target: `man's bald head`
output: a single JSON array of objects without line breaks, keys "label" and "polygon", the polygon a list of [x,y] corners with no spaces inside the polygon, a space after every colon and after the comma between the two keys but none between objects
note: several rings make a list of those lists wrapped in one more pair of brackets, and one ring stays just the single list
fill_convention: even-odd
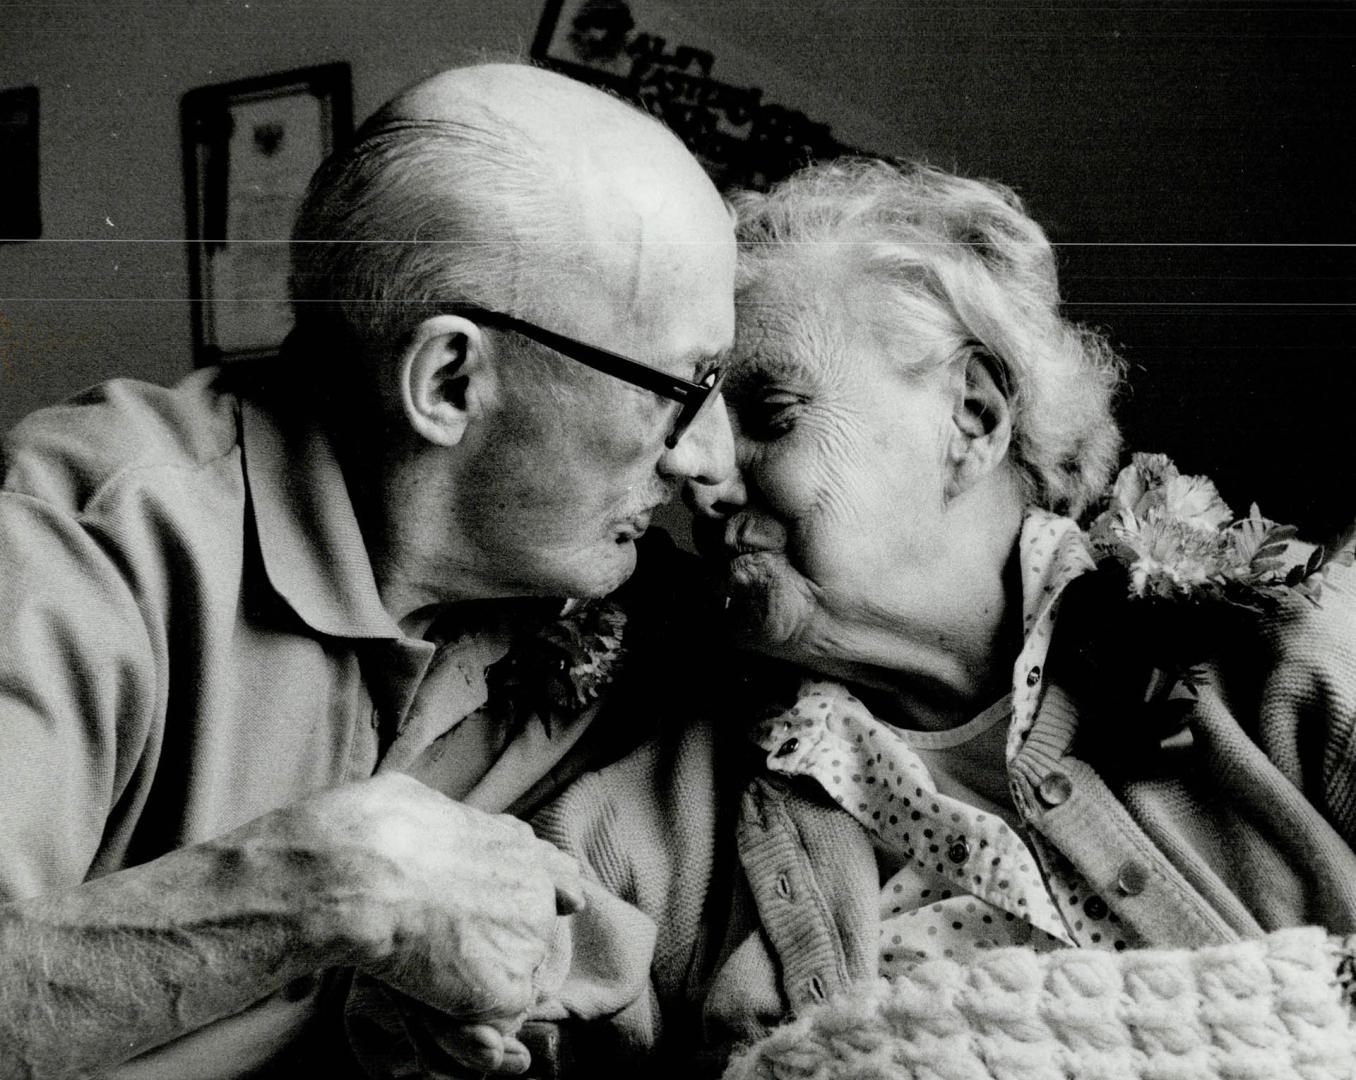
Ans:
[{"label": "man's bald head", "polygon": [[614,316],[637,304],[647,270],[638,260],[642,244],[679,242],[692,214],[710,217],[720,200],[695,161],[675,137],[647,115],[615,98],[554,73],[521,65],[489,64],[443,72],[403,90],[362,125],[354,144],[327,162],[313,182],[294,234],[293,287],[299,326],[358,347],[360,354],[374,358],[398,346],[412,327],[450,301],[469,301],[539,318],[551,315],[552,281],[565,274],[597,277]]},{"label": "man's bald head", "polygon": [[[435,602],[495,595],[603,595],[635,568],[635,543],[654,511],[686,483],[719,484],[733,469],[733,437],[718,398],[676,439],[680,403],[710,386],[733,339],[735,250],[732,221],[712,183],[678,140],[648,116],[598,91],[543,70],[487,64],[441,74],[403,91],[362,126],[355,144],[325,164],[312,184],[295,233],[293,281],[302,356],[320,363],[294,368],[303,388],[335,386],[345,416],[336,423],[347,475],[387,501],[367,526],[382,532],[403,591]],[[647,376],[624,364],[606,374],[587,363],[600,349],[654,369]],[[593,349],[547,348],[521,320]],[[518,317],[513,326],[471,307]]]},{"label": "man's bald head", "polygon": [[595,130],[592,126],[635,128],[658,126],[648,116],[629,105],[591,87],[546,70],[518,64],[485,64],[445,71],[409,86],[385,104],[364,125],[364,131],[406,121],[457,120],[473,109],[513,126],[520,135],[533,138],[545,149],[569,143],[571,134],[566,127]]}]

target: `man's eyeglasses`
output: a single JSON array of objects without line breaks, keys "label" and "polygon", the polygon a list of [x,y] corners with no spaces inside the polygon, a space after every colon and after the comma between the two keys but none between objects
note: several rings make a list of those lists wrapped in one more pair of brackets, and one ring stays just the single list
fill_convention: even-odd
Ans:
[{"label": "man's eyeglasses", "polygon": [[673,449],[682,436],[702,415],[718,395],[725,376],[724,367],[713,367],[697,382],[681,378],[644,363],[554,332],[508,314],[473,305],[455,304],[443,309],[450,314],[457,314],[484,325],[517,333],[584,365],[678,403],[680,407],[665,442],[666,447]]}]

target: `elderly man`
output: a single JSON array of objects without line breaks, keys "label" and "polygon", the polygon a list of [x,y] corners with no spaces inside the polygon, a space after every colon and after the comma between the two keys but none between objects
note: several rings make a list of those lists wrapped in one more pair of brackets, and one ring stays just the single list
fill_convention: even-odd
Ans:
[{"label": "elderly man", "polygon": [[486,708],[485,668],[506,654],[520,598],[602,597],[630,576],[651,511],[685,483],[723,483],[732,469],[732,439],[718,393],[718,359],[733,338],[733,239],[728,211],[694,160],[654,121],[593,90],[532,68],[491,64],[437,75],[391,101],[317,177],[299,221],[293,274],[299,325],[284,365],[199,372],[172,390],[116,382],[29,418],[5,442],[0,509],[0,767],[0,1077],[82,1074],[126,1062],[125,1076],[252,1075],[305,1038],[323,972],[348,964],[450,1014],[507,1030],[531,1002],[531,980],[558,918],[582,902],[576,867],[500,811],[557,774],[594,710],[507,731]]}]

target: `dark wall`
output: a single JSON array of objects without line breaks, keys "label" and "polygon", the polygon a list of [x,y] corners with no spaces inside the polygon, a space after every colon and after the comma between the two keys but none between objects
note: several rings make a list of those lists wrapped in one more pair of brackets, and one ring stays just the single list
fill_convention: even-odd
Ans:
[{"label": "dark wall", "polygon": [[364,116],[406,83],[449,66],[474,60],[485,51],[513,54],[529,39],[541,6],[534,0],[218,0],[64,0],[60,3],[0,3],[0,87],[30,85],[40,90],[39,182],[44,237],[32,242],[0,243],[0,432],[30,411],[117,375],[164,383],[177,381],[192,369],[191,324],[179,114],[181,96],[196,87],[336,61],[351,65],[355,111]]},{"label": "dark wall", "polygon": [[[1296,522],[1312,539],[1326,538],[1356,517],[1348,418],[1356,398],[1353,356],[1356,199],[1356,2],[1221,0],[983,0],[856,0],[746,0],[722,5],[689,4],[730,40],[777,59],[782,75],[763,73],[771,89],[832,126],[843,141],[873,152],[926,159],[940,166],[1004,181],[1018,189],[1058,246],[1069,314],[1106,330],[1130,364],[1129,390],[1119,411],[1130,447],[1166,451],[1187,471],[1210,473],[1239,513],[1254,499],[1272,517]],[[794,77],[832,91],[831,101],[790,85]]]},{"label": "dark wall", "polygon": [[1104,3],[1057,5],[927,5],[930,43],[898,88],[930,122],[904,150],[1015,183],[1058,245],[1070,313],[1107,330],[1131,365],[1130,391],[1120,409],[1130,445],[1167,451],[1187,470],[1211,472],[1239,511],[1254,498],[1274,518],[1296,521],[1315,539],[1342,528],[1356,513],[1350,416],[1356,401],[1353,366],[1356,187],[1352,116],[1356,95],[1356,4]]}]

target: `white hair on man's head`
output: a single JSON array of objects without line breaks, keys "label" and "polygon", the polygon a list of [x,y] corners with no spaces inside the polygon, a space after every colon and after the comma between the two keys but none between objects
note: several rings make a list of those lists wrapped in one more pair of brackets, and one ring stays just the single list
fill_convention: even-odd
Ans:
[{"label": "white hair on man's head", "polygon": [[848,272],[859,272],[889,285],[893,303],[882,314],[882,324],[898,326],[919,349],[906,350],[920,366],[942,366],[978,354],[991,362],[1010,399],[1013,429],[1010,457],[1024,483],[1027,503],[1076,517],[1101,493],[1115,466],[1121,438],[1110,410],[1123,365],[1099,334],[1061,317],[1054,252],[1042,229],[1025,214],[1020,198],[1004,185],[957,176],[929,166],[862,159],[842,159],[805,168],[767,193],[742,193],[734,199],[739,221],[741,294],[771,275],[794,272],[798,245],[832,245],[826,252]]},{"label": "white hair on man's head", "polygon": [[525,259],[524,243],[541,240],[558,212],[541,193],[550,191],[549,163],[533,143],[499,118],[478,117],[470,106],[462,119],[371,119],[351,145],[332,156],[314,176],[293,230],[290,288],[301,338],[343,344],[373,359],[398,348],[421,321],[457,301],[504,307],[514,304]]}]

